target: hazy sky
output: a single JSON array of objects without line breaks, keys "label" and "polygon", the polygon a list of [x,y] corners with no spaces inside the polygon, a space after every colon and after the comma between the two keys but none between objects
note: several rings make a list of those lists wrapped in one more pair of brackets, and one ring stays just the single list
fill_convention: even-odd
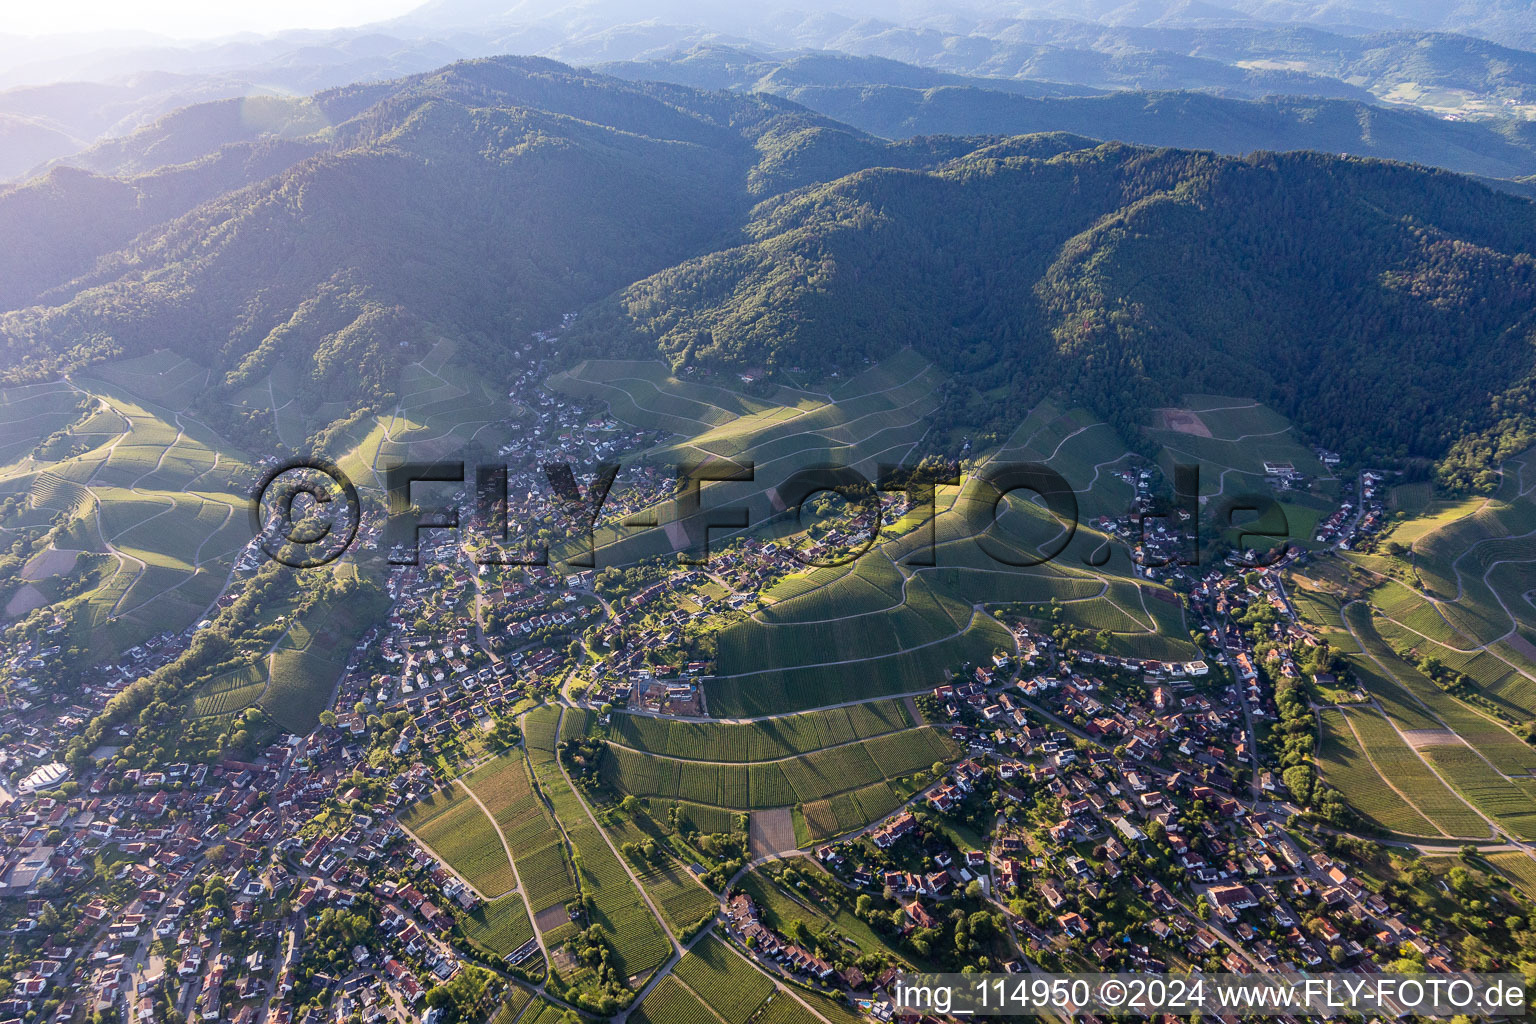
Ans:
[{"label": "hazy sky", "polygon": [[421,0],[0,0],[0,34],[32,34],[138,30],[182,37],[218,35],[242,31],[267,32],[288,28],[325,28],[366,23],[395,16],[420,5]]}]

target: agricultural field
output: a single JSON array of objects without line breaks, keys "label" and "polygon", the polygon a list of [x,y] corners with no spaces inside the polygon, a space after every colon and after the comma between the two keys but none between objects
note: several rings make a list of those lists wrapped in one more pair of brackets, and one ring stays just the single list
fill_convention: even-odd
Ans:
[{"label": "agricultural field", "polygon": [[1372,659],[1362,656],[1346,656],[1347,663],[1364,691],[1400,729],[1411,731],[1423,731],[1444,728],[1439,720],[1435,718]]},{"label": "agricultural field", "polygon": [[546,705],[531,709],[523,719],[524,735],[529,761],[536,767],[553,761],[560,727],[561,713],[559,708]]},{"label": "agricultural field", "polygon": [[728,809],[675,800],[658,800],[650,800],[650,807],[653,817],[665,819],[674,811],[695,831],[706,834],[730,833],[737,830],[736,820],[739,813]]},{"label": "agricultural field", "polygon": [[791,996],[784,993],[776,993],[761,1009],[752,1024],[820,1024],[820,1019]]},{"label": "agricultural field", "polygon": [[[908,578],[889,558],[876,556],[856,559],[842,566],[818,568],[790,577],[776,585],[771,604],[751,616],[764,626],[787,626],[816,623],[825,620],[824,611],[831,610],[839,617],[852,620],[892,610],[903,604]],[[817,601],[795,600],[816,593]]]},{"label": "agricultural field", "polygon": [[[27,607],[49,603],[73,616],[81,644],[102,660],[158,632],[183,630],[207,613],[229,573],[234,559],[251,539],[244,488],[251,474],[246,457],[232,444],[184,412],[207,374],[184,359],[164,353],[99,365],[67,382],[0,389],[0,495],[22,495],[28,504],[22,521],[44,526],[54,516],[61,517],[47,552],[28,566]],[[96,570],[63,598],[65,581],[79,580],[86,565]],[[77,562],[78,550],[91,557]]]},{"label": "agricultural field", "polygon": [[491,1024],[514,1024],[519,1016],[534,998],[533,992],[520,986],[514,985],[509,987],[496,1014],[491,1020]]},{"label": "agricultural field", "polygon": [[813,1007],[820,1016],[831,1024],[866,1024],[868,1017],[847,1003],[816,991],[802,991],[801,995],[807,1004]]},{"label": "agricultural field", "polygon": [[1442,833],[1384,781],[1363,750],[1351,727],[1351,717],[1336,708],[1321,712],[1321,741],[1318,752],[1318,761],[1323,779],[1341,792],[1358,813],[1379,827],[1388,831],[1417,836],[1438,836]]},{"label": "agricultural field", "polygon": [[[707,707],[720,717],[749,717],[807,709],[869,696],[921,692],[957,668],[1012,649],[1012,640],[986,613],[987,605],[1012,601],[1063,602],[1063,622],[1107,633],[1112,653],[1174,659],[1195,657],[1181,603],[1144,594],[1122,549],[1098,571],[1082,563],[1107,540],[1085,527],[1062,560],[1043,567],[1016,569],[981,554],[976,537],[985,532],[1009,551],[1024,552],[1049,542],[1063,525],[1017,494],[1008,497],[995,524],[974,480],[959,488],[940,487],[932,519],[913,511],[881,530],[877,545],[849,565],[808,569],[772,584],[762,606],[718,635],[718,673],[705,683]],[[660,364],[594,360],[550,381],[552,387],[580,397],[606,401],[615,418],[641,427],[666,430],[688,439],[646,452],[660,461],[751,455],[758,475],[752,483],[731,484],[732,504],[747,506],[751,523],[762,524],[782,510],[772,486],[798,468],[827,460],[859,468],[872,478],[872,459],[893,463],[912,451],[938,379],[912,352],[902,352],[822,396],[785,388],[749,396],[728,385],[671,377]],[[1063,411],[1047,404],[1033,411],[991,460],[1044,462],[1079,489],[1079,507],[1093,515],[1123,513],[1133,491],[1114,471],[1125,469],[1129,448],[1108,426],[1079,410]],[[659,510],[663,530],[602,534],[600,560],[612,564],[695,545],[688,524],[668,523],[666,507]],[[937,564],[921,565],[910,557],[933,538]]]},{"label": "agricultural field", "polygon": [[805,803],[801,809],[801,819],[806,827],[802,845],[848,833],[880,819],[895,811],[904,801],[888,783],[881,782],[829,798]]},{"label": "agricultural field", "polygon": [[1438,774],[1477,808],[1521,839],[1536,839],[1536,804],[1529,790],[1524,790],[1495,772],[1481,754],[1463,742],[1427,746],[1422,752]]},{"label": "agricultural field", "polygon": [[[323,436],[323,450],[361,491],[381,498],[384,487],[382,468],[392,461],[432,461],[459,456],[475,432],[512,419],[522,408],[454,359],[456,345],[442,339],[421,359],[402,368],[396,385],[394,406],[361,417]],[[302,383],[293,369],[278,362],[265,376],[253,378],[231,398],[237,407],[268,422],[282,443],[297,447],[304,438],[324,429],[334,418],[345,417],[354,410],[347,402],[309,403],[297,397]]]},{"label": "agricultural field", "polygon": [[1484,503],[1484,498],[1472,497],[1441,501],[1433,499],[1433,489],[1430,483],[1419,485],[1405,485],[1393,488],[1388,501],[1403,508],[1405,512],[1413,511],[1411,517],[1383,533],[1381,539],[1383,544],[1396,543],[1411,547],[1427,535],[1476,512]]},{"label": "agricultural field", "polygon": [[[252,540],[247,489],[256,477],[247,456],[187,411],[208,379],[208,371],[180,356],[158,353],[129,360],[98,364],[69,383],[11,389],[0,395],[0,449],[24,455],[0,467],[0,494],[23,494],[39,516],[64,515],[51,546],[27,566],[28,589],[71,616],[92,657],[107,658],[159,632],[182,630],[210,614],[237,558]],[[373,608],[342,609],[337,614],[317,605],[314,622],[298,623],[254,672],[242,670],[214,680],[192,697],[193,716],[227,716],[257,703],[284,727],[306,732],[328,702],[354,640],[375,621]],[[62,585],[84,573],[86,586],[66,589]],[[37,446],[29,453],[20,452],[25,431]],[[52,431],[39,445],[36,440],[43,426]]]},{"label": "agricultural field", "polygon": [[467,881],[486,899],[494,899],[515,889],[515,879],[499,837],[491,821],[463,788],[455,787],[451,793],[440,793],[407,809],[400,817],[401,823],[410,830],[446,864]]},{"label": "agricultural field", "polygon": [[563,793],[551,785],[551,801],[579,858],[582,894],[593,901],[592,922],[602,927],[609,937],[617,967],[628,976],[641,975],[661,965],[670,954],[670,947],[658,923],[645,904],[635,886],[597,828],[586,817],[574,818],[577,808],[571,805],[580,798],[567,788]]},{"label": "agricultural field", "polygon": [[560,830],[533,788],[526,757],[518,752],[500,757],[470,773],[463,781],[484,803],[511,850],[518,878],[534,914],[569,903],[578,894]]},{"label": "agricultural field", "polygon": [[[941,375],[910,351],[904,351],[826,392],[816,393],[780,387],[761,399],[714,383],[672,377],[661,363],[590,360],[549,380],[548,387],[582,399],[604,401],[617,420],[644,429],[659,429],[681,436],[685,440],[650,450],[647,456],[665,465],[744,457],[755,463],[754,482],[704,485],[705,503],[714,488],[729,488],[732,504],[748,508],[751,523],[764,524],[781,510],[775,488],[803,468],[831,463],[854,466],[874,480],[879,462],[898,464],[913,451],[926,430],[925,421],[937,408]],[[675,520],[675,507],[662,508],[659,529],[619,531],[616,523],[600,522],[597,539],[601,564],[621,564],[660,553],[700,548],[703,531],[698,521]]]},{"label": "agricultural field", "polygon": [[1482,650],[1461,650],[1430,640],[1393,620],[1377,615],[1371,621],[1376,632],[1391,650],[1433,657],[1450,670],[1467,676],[1475,687],[1474,701],[1499,715],[1517,721],[1532,717],[1531,707],[1536,706],[1536,685],[1516,667],[1520,660],[1506,653],[1502,645],[1494,645]]},{"label": "agricultural field", "polygon": [[1483,857],[1500,872],[1508,877],[1527,898],[1536,901],[1536,860],[1524,852],[1514,851],[1484,853]]},{"label": "agricultural field", "polygon": [[564,1024],[567,1011],[555,1003],[543,997],[537,997],[517,1019],[516,1024]]},{"label": "agricultural field", "polygon": [[[943,731],[926,726],[775,761],[721,764],[695,762],[644,754],[610,744],[601,764],[604,780],[619,791],[649,798],[674,799],[738,810],[761,809],[823,800],[837,795],[884,785],[892,780],[930,767],[937,762],[950,763],[963,753]],[[889,797],[871,798],[871,806],[886,806]]]},{"label": "agricultural field", "polygon": [[671,975],[662,980],[630,1015],[629,1019],[642,1024],[719,1024],[719,1020],[699,997],[687,989]]},{"label": "agricultural field", "polygon": [[[1519,618],[1498,619],[1506,607],[1520,614],[1530,603],[1523,597],[1536,586],[1536,562],[1505,560],[1491,567],[1486,575],[1471,583],[1466,575],[1458,576],[1464,588],[1460,600],[1435,599],[1395,581],[1387,581],[1372,589],[1369,599],[1377,612],[1376,628],[1396,649],[1417,651],[1469,676],[1480,696],[1508,716],[1518,719],[1536,717],[1536,664],[1527,634],[1535,634]],[[1479,555],[1499,554],[1498,546],[1487,542],[1476,548]],[[1506,543],[1517,546],[1527,542],[1511,540]]]},{"label": "agricultural field", "polygon": [[696,944],[673,970],[677,978],[709,1001],[709,1005],[729,1024],[744,1024],[775,989],[772,981],[711,934]]},{"label": "agricultural field", "polygon": [[500,958],[506,957],[533,938],[533,928],[521,896],[514,893],[482,904],[474,910],[458,916],[457,925],[468,939]]},{"label": "agricultural field", "polygon": [[[1536,531],[1536,473],[1531,473],[1531,453],[1507,460],[1500,486],[1493,496],[1451,506],[1432,514],[1420,529],[1417,519],[1394,531],[1394,538],[1408,547],[1407,559],[1424,594],[1435,601],[1450,635],[1429,631],[1426,636],[1463,651],[1517,637],[1528,643],[1536,634],[1536,610],[1524,596],[1532,587],[1534,558],[1529,539]],[[1499,654],[1529,680],[1536,680],[1536,661],[1505,643]]]},{"label": "agricultural field", "polygon": [[313,605],[306,616],[296,618],[271,652],[269,684],[260,699],[263,709],[283,726],[297,731],[307,731],[327,706],[355,645],[376,622],[383,609],[382,603],[322,598]]},{"label": "agricultural field", "polygon": [[[1393,724],[1380,714],[1370,709],[1345,711],[1344,718],[1357,736],[1361,746],[1382,779],[1390,780],[1393,787],[1411,801],[1413,807],[1445,835],[1461,838],[1483,838],[1489,834],[1489,827],[1460,797],[1437,778],[1416,751],[1407,744]],[[1371,802],[1380,796],[1368,787],[1352,793],[1344,784],[1339,786],[1352,805],[1368,814],[1378,805]]]},{"label": "agricultural field", "polygon": [[[1288,419],[1250,399],[1203,395],[1185,395],[1182,410],[1165,410],[1161,421],[1146,432],[1149,438],[1162,448],[1161,463],[1171,479],[1173,463],[1197,464],[1200,468],[1200,494],[1209,495],[1264,492],[1265,462],[1286,463],[1310,478],[1331,478],[1332,474],[1298,438]],[[1310,542],[1310,536],[1297,535],[1292,539]]]},{"label": "agricultural field", "polygon": [[819,872],[813,875],[817,883],[805,892],[779,886],[772,865],[750,872],[742,881],[741,886],[763,910],[767,921],[779,928],[789,927],[796,920],[802,921],[813,933],[830,938],[839,945],[850,947],[850,953],[891,956],[899,963],[911,963],[920,970],[927,970],[933,965],[925,961],[912,963],[910,956],[897,953],[864,921],[853,911],[856,897],[831,877]]},{"label": "agricultural field", "polygon": [[256,666],[245,666],[222,674],[203,685],[193,697],[193,714],[200,716],[220,716],[231,715],[255,703],[267,689],[267,678]]},{"label": "agricultural field", "polygon": [[772,760],[910,728],[915,724],[902,701],[891,700],[786,716],[769,721],[750,723],[699,723],[637,715],[617,714],[599,734],[610,741],[638,751],[686,760],[746,762]]},{"label": "agricultural field", "polygon": [[721,717],[749,717],[808,709],[865,697],[917,693],[930,689],[959,665],[980,663],[999,650],[1013,650],[1012,636],[989,616],[975,615],[961,633],[951,634],[922,646],[899,649],[873,657],[830,660],[820,664],[752,669],[729,674],[724,672],[705,683],[706,701],[711,711]]},{"label": "agricultural field", "polygon": [[525,733],[536,782],[573,849],[572,860],[578,871],[580,892],[592,905],[591,920],[607,933],[617,968],[626,976],[639,976],[663,964],[671,952],[670,943],[616,854],[594,822],[583,801],[562,775],[553,753],[560,717],[555,708],[539,708],[525,716]]},{"label": "agricultural field", "polygon": [[7,465],[29,461],[29,455],[39,448],[46,454],[57,454],[64,446],[58,439],[50,444],[45,439],[63,430],[68,437],[84,439],[92,435],[115,436],[127,425],[120,419],[107,419],[104,410],[92,409],[92,414],[82,419],[82,404],[90,399],[65,382],[60,381],[25,385],[0,389],[0,464]]},{"label": "agricultural field", "polygon": [[[657,905],[675,934],[682,936],[689,933],[702,921],[712,919],[718,909],[718,899],[675,857],[658,843],[656,858],[648,863],[638,858],[630,862],[652,902]],[[626,843],[643,844],[657,838],[634,821],[609,807],[600,817],[603,826],[621,850]]]},{"label": "agricultural field", "polygon": [[[1511,775],[1528,775],[1536,770],[1536,751],[1493,718],[1445,692],[1417,668],[1399,657],[1382,638],[1376,627],[1376,620],[1362,602],[1346,608],[1346,618],[1353,634],[1365,651],[1365,657],[1353,659],[1356,669],[1368,661],[1375,670],[1376,695],[1385,702],[1391,700],[1402,714],[1403,722],[1412,721],[1422,724],[1403,724],[1404,728],[1448,728],[1481,751],[1500,772]],[[1395,693],[1381,687],[1382,679],[1389,679]]]},{"label": "agricultural field", "polygon": [[684,865],[672,858],[665,863],[637,871],[642,884],[675,931],[682,932],[713,916],[718,907],[715,897],[694,878]]},{"label": "agricultural field", "polygon": [[[835,661],[849,663],[887,658],[934,645],[954,643],[970,629],[975,615],[971,606],[937,592],[920,576],[905,580],[900,601],[894,606],[869,603],[846,596],[851,589],[866,587],[857,571],[825,588],[768,610],[763,618],[752,617],[723,631],[719,639],[720,674],[727,676],[744,674],[751,666],[770,665],[789,669]],[[860,561],[876,563],[886,558],[883,554],[871,552]],[[814,606],[786,611],[785,604]],[[875,601],[886,596],[875,590]]]},{"label": "agricultural field", "polygon": [[587,710],[580,708],[567,708],[560,721],[559,738],[561,742],[581,737],[587,734],[590,725],[591,715]]}]

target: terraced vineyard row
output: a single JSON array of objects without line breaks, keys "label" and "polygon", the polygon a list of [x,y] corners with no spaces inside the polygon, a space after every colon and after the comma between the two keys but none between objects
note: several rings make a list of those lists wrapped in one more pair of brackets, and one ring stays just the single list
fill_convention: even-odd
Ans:
[{"label": "terraced vineyard row", "polygon": [[[1373,711],[1364,709],[1347,713],[1351,722],[1375,765],[1402,792],[1409,795],[1420,812],[1447,833],[1458,837],[1481,838],[1488,834],[1488,825],[1452,791],[1445,786],[1405,742],[1389,722]],[[1371,805],[1367,802],[1355,806],[1369,809]]]},{"label": "terraced vineyard row", "polygon": [[602,769],[605,780],[619,790],[641,796],[684,800],[733,809],[761,809],[819,800],[891,780],[960,756],[959,747],[944,733],[930,727],[921,727],[808,754],[792,760],[749,764],[703,764],[643,754],[610,744],[604,754]]},{"label": "terraced vineyard row", "polygon": [[532,787],[526,759],[520,752],[503,756],[471,773],[465,781],[487,806],[512,851],[518,874],[535,914],[551,907],[563,905],[576,898],[576,888],[558,828]]},{"label": "terraced vineyard row", "polygon": [[714,936],[710,935],[694,946],[675,968],[675,975],[695,992],[708,995],[712,1007],[729,1024],[744,1024],[774,991],[774,983]]},{"label": "terraced vineyard row", "polygon": [[1529,790],[1524,790],[1493,772],[1479,752],[1464,744],[1454,743],[1426,747],[1423,753],[1440,775],[1446,779],[1468,800],[1485,814],[1497,820],[1516,835],[1525,839],[1536,839],[1536,804]]},{"label": "terraced vineyard row", "polygon": [[748,762],[778,759],[912,727],[913,723],[902,701],[885,701],[782,717],[771,721],[752,723],[699,723],[616,713],[602,735],[634,749],[680,759]]},{"label": "terraced vineyard row", "polygon": [[1439,836],[1440,832],[1385,782],[1360,748],[1344,712],[1329,708],[1321,713],[1321,743],[1318,755],[1323,777],[1328,784],[1339,790],[1358,813],[1385,829],[1409,835]]},{"label": "terraced vineyard row", "polygon": [[504,850],[491,822],[467,793],[456,788],[448,799],[419,804],[401,816],[402,823],[412,830],[428,847],[487,898],[495,898],[514,889],[514,878]]},{"label": "terraced vineyard row", "polygon": [[642,1024],[721,1024],[703,1002],[670,975],[662,980],[629,1016],[629,1020]]},{"label": "terraced vineyard row", "polygon": [[[627,872],[588,815],[582,801],[562,775],[552,749],[558,723],[558,711],[552,708],[533,711],[525,718],[525,730],[536,781],[573,846],[582,895],[590,901],[592,922],[602,927],[610,943],[618,970],[625,975],[641,975],[661,965],[671,953],[671,945]],[[547,712],[535,719],[536,712]]]}]

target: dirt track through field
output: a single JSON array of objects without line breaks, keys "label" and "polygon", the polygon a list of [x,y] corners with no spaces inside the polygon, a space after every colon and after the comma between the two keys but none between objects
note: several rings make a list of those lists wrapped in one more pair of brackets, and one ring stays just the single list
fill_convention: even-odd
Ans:
[{"label": "dirt track through field", "polygon": [[8,618],[19,618],[48,603],[47,597],[37,588],[29,584],[25,584],[12,595],[4,610],[4,615]]},{"label": "dirt track through field", "polygon": [[20,578],[30,581],[39,581],[68,572],[74,567],[79,550],[50,547],[34,556],[21,570]]},{"label": "dirt track through field", "polygon": [[1162,429],[1203,437],[1213,437],[1212,432],[1197,413],[1184,409],[1166,408],[1157,410]]},{"label": "dirt track through field", "polygon": [[1505,642],[1512,648],[1525,657],[1536,663],[1536,644],[1533,644],[1517,631],[1511,633],[1505,638]]},{"label": "dirt track through field", "polygon": [[1416,750],[1435,746],[1454,745],[1462,742],[1461,738],[1455,733],[1447,729],[1418,729],[1416,730],[1400,730],[1400,734],[1405,741]]},{"label": "dirt track through field", "polygon": [[797,849],[792,808],[778,808],[751,812],[749,824],[749,843],[750,855],[753,859],[790,852]]},{"label": "dirt track through field", "polygon": [[569,922],[570,916],[564,905],[556,905],[539,912],[534,919],[534,923],[540,934],[545,934]]}]

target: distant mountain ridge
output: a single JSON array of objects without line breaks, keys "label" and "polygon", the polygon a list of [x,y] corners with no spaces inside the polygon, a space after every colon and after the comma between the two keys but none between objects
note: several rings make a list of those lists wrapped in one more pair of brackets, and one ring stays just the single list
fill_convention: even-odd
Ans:
[{"label": "distant mountain ridge", "polygon": [[[248,95],[300,95],[357,81],[387,81],[463,59],[509,52],[535,53],[573,64],[663,60],[700,47],[731,47],[794,62],[807,50],[899,61],[928,71],[926,83],[910,70],[881,83],[917,89],[982,83],[938,80],[942,76],[988,80],[996,91],[1042,96],[1088,95],[1101,91],[1203,91],[1234,98],[1298,96],[1405,105],[1486,122],[1491,130],[1515,134],[1536,115],[1536,57],[1522,48],[1533,45],[1531,4],[1510,0],[1490,5],[1419,5],[1413,12],[1399,4],[1198,3],[1187,0],[1070,4],[1053,0],[1025,5],[986,2],[891,5],[845,3],[813,12],[769,4],[736,9],[690,2],[658,3],[639,11],[629,2],[586,0],[557,4],[452,0],[379,25],[188,43],[126,35],[84,43],[65,39],[29,41],[0,36],[0,179],[19,177],[46,161],[126,133],[174,109],[202,101]],[[694,65],[666,77],[701,87],[711,70]],[[1487,22],[1507,26],[1480,39],[1468,27]],[[813,81],[797,68],[800,87],[833,84]]]},{"label": "distant mountain ridge", "polygon": [[776,58],[720,47],[705,47],[664,60],[601,65],[600,71],[630,79],[652,78],[709,88],[768,91],[885,138],[903,138],[927,134],[1020,134],[1059,131],[1108,140],[1241,154],[1259,150],[1310,150],[1423,163],[1490,178],[1518,178],[1536,171],[1536,127],[1526,122],[1499,127],[1481,122],[1449,122],[1414,111],[1345,100],[1284,98],[1250,101],[1189,92],[1117,92],[1106,94],[1059,84],[954,76],[883,59],[816,53]]}]

